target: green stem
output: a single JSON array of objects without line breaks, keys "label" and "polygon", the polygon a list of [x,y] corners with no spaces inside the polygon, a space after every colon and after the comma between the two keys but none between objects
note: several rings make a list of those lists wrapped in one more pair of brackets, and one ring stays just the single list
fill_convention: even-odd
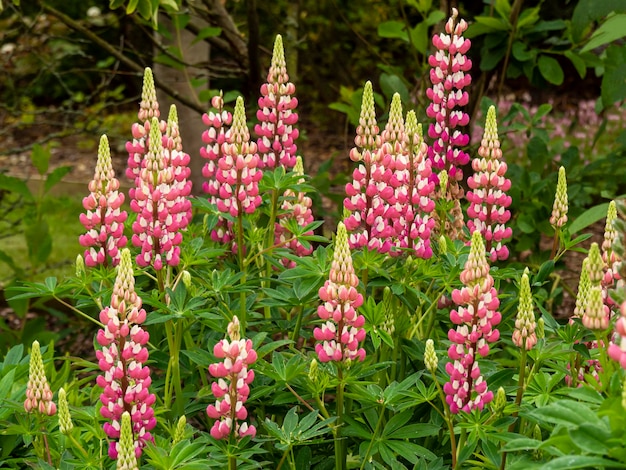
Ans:
[{"label": "green stem", "polygon": [[299,305],[298,308],[296,323],[292,336],[292,340],[295,344],[296,343],[300,337],[300,332],[303,318],[304,306],[305,305]]},{"label": "green stem", "polygon": [[555,258],[556,253],[559,246],[559,234],[560,230],[557,228],[554,235],[552,248],[551,250],[550,259],[556,261]]},{"label": "green stem", "polygon": [[74,312],[86,319],[94,323],[100,327],[100,328],[104,328],[103,324],[97,320],[86,314],[72,305],[60,298],[54,295],[53,294],[53,298],[60,303]]},{"label": "green stem", "polygon": [[236,456],[229,456],[228,461],[228,470],[236,470],[237,468],[237,460]]},{"label": "green stem", "polygon": [[[165,381],[164,392],[164,405],[166,409],[171,409],[172,397],[172,380],[173,366],[172,355],[170,355],[167,368]],[[174,341],[172,320],[168,320],[165,324],[165,328],[167,341],[169,350],[172,351],[174,347]]]},{"label": "green stem", "polygon": [[[278,192],[275,188],[271,190],[271,196],[270,215],[267,228],[268,228],[266,244],[265,250],[274,249],[275,223],[277,216]],[[263,281],[263,287],[266,288],[270,287],[270,279],[272,275],[272,264],[268,262],[265,267],[265,281]],[[267,321],[271,318],[271,310],[270,306],[264,306],[264,316]]]},{"label": "green stem", "polygon": [[346,470],[346,453],[344,452],[343,443],[341,436],[341,428],[343,424],[344,391],[345,385],[343,378],[342,364],[338,364],[338,381],[336,396],[336,417],[337,415],[336,425],[334,429],[335,451],[335,470]]},{"label": "green stem", "polygon": [[69,438],[72,444],[74,449],[78,449],[83,456],[85,460],[86,461],[89,457],[87,452],[83,447],[74,437],[71,433],[67,435]]},{"label": "green stem", "polygon": [[444,410],[444,415],[435,406],[435,408],[442,416],[446,422],[449,430],[451,450],[452,468],[454,470],[457,464],[457,448],[456,438],[454,430],[454,421],[451,413],[450,412],[445,398],[445,394],[434,372],[435,371],[430,371],[434,382],[438,391],[439,396]]},{"label": "green stem", "polygon": [[[521,404],[522,399],[525,388],[525,384],[524,382],[525,378],[526,364],[527,352],[523,347],[521,350],[519,371],[518,386],[515,402],[516,408],[515,412],[512,415],[512,417],[517,418],[519,413],[519,408]],[[501,461],[500,470],[504,470],[506,463],[507,453],[503,452]],[[516,420],[508,427],[508,432],[514,432],[519,422],[520,421]]]},{"label": "green stem", "polygon": [[378,419],[374,432],[370,441],[361,465],[360,469],[363,470],[368,459],[374,443],[378,435],[379,430],[383,421],[384,413],[384,406],[381,404]]}]

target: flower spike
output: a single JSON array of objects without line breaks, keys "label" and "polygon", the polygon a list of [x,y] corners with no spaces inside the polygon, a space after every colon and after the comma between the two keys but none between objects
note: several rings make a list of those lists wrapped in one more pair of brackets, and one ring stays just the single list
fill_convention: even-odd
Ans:
[{"label": "flower spike", "polygon": [[518,310],[515,322],[515,328],[512,337],[512,341],[518,348],[522,348],[528,351],[532,349],[537,342],[537,337],[535,333],[536,323],[533,307],[533,303],[528,274],[528,268],[526,268],[522,276],[520,285]]},{"label": "flower spike", "polygon": [[552,213],[550,220],[551,225],[556,229],[560,229],[567,222],[568,204],[567,185],[565,168],[561,166],[559,169],[556,193]]},{"label": "flower spike", "polygon": [[52,401],[53,395],[48,383],[45,373],[39,342],[35,340],[32,344],[29,365],[29,377],[26,392],[26,399],[24,403],[25,410],[29,413],[36,411],[42,414],[50,416],[54,415],[57,410],[56,404]]}]

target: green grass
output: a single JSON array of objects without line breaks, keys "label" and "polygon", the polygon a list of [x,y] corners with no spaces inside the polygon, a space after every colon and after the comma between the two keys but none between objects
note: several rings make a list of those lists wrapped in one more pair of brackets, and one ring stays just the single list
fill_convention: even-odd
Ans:
[{"label": "green grass", "polygon": [[[79,235],[83,233],[84,229],[79,220],[79,215],[83,210],[81,200],[88,191],[85,184],[84,194],[78,194],[78,188],[66,187],[63,183],[55,192],[59,195],[46,196],[42,203],[42,214],[49,227],[52,240],[52,250],[48,259],[41,265],[33,266],[29,260],[27,243],[23,231],[24,227],[22,223],[18,228],[22,232],[0,240],[0,249],[9,255],[17,266],[23,268],[27,281],[40,281],[50,276],[55,276],[61,279],[72,274],[74,270],[74,260],[78,254],[82,254],[84,250],[78,242]],[[0,288],[4,287],[14,279],[14,273],[9,265],[0,261]],[[26,209],[17,209],[24,212],[23,217],[27,216]]]}]

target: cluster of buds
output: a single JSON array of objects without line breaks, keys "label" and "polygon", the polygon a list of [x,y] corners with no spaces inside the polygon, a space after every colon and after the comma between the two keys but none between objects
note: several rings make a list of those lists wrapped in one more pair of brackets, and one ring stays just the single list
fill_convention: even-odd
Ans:
[{"label": "cluster of buds", "polygon": [[35,340],[32,345],[29,364],[29,378],[26,391],[26,398],[24,404],[25,411],[29,413],[36,411],[42,414],[50,416],[54,415],[57,410],[56,404],[52,401],[53,395],[48,383],[45,373],[39,342]]},{"label": "cluster of buds", "polygon": [[536,322],[534,313],[532,296],[528,274],[528,268],[526,268],[522,276],[520,285],[518,311],[515,323],[515,328],[512,337],[513,343],[519,348],[528,351],[532,349],[537,342],[537,336],[535,332],[536,326]]},{"label": "cluster of buds", "polygon": [[603,300],[603,292],[602,281],[604,277],[604,263],[601,256],[598,244],[594,242],[591,245],[587,259],[587,271],[589,284],[584,311],[582,314],[582,322],[585,327],[594,330],[607,330],[610,320],[610,310]]},{"label": "cluster of buds", "polygon": [[[216,205],[219,197],[220,183],[216,178],[218,170],[218,162],[224,157],[223,146],[226,143],[230,143],[230,127],[232,123],[232,114],[224,108],[223,95],[221,91],[220,94],[212,97],[211,102],[213,109],[203,115],[203,122],[209,128],[202,135],[202,140],[207,145],[200,149],[201,156],[207,160],[202,170],[202,175],[206,180],[203,184],[203,191],[208,194],[209,202]],[[227,244],[233,240],[232,223],[220,216],[217,224],[211,233],[211,237],[214,241]]]},{"label": "cluster of buds", "polygon": [[478,156],[472,160],[472,167],[475,173],[466,181],[471,191],[467,192],[466,197],[470,204],[467,211],[468,216],[472,219],[467,224],[470,232],[479,231],[486,241],[486,249],[491,261],[507,259],[509,254],[508,248],[502,244],[503,240],[511,237],[512,229],[506,225],[512,215],[508,209],[512,201],[510,196],[505,193],[510,189],[511,181],[505,177],[507,166],[502,160],[502,153],[498,136],[495,107],[491,106],[488,111],[484,133],[478,152]]},{"label": "cluster of buds", "polygon": [[133,231],[132,242],[134,246],[142,248],[136,259],[138,265],[144,267],[152,264],[155,270],[161,270],[165,265],[176,266],[180,263],[180,244],[182,240],[181,230],[187,226],[187,212],[189,208],[185,202],[186,198],[174,176],[176,170],[170,165],[169,152],[163,146],[163,138],[157,118],[153,117],[150,124],[149,149],[142,162],[142,166],[135,183],[136,187],[130,205],[131,209],[138,214],[132,227]]},{"label": "cluster of buds", "polygon": [[248,415],[245,403],[250,393],[249,384],[254,380],[254,371],[248,368],[257,360],[257,352],[253,349],[251,340],[241,338],[239,319],[235,315],[227,328],[228,339],[222,339],[214,346],[214,353],[215,357],[224,361],[209,365],[209,373],[218,380],[212,383],[212,392],[216,399],[215,403],[208,406],[206,410],[208,416],[216,420],[210,431],[211,435],[216,439],[226,439],[232,434],[235,438],[252,437],[256,436],[256,428],[245,421]]},{"label": "cluster of buds", "polygon": [[120,183],[116,177],[112,164],[109,145],[107,137],[103,135],[100,140],[94,177],[88,184],[90,195],[83,199],[83,206],[87,212],[80,215],[80,221],[85,228],[87,232],[79,237],[80,244],[86,248],[84,255],[84,261],[87,266],[92,267],[99,265],[107,266],[110,258],[113,267],[119,263],[120,249],[126,246],[127,240],[123,233],[124,229],[124,223],[127,218],[127,212],[120,209],[124,201],[124,194],[119,191]]},{"label": "cluster of buds", "polygon": [[154,440],[150,432],[157,423],[152,406],[156,400],[155,395],[148,392],[151,383],[150,368],[144,364],[148,361],[148,351],[146,347],[150,335],[140,326],[146,320],[146,312],[142,307],[142,301],[135,291],[134,286],[135,282],[131,257],[129,249],[122,250],[110,305],[102,310],[99,317],[104,327],[98,331],[96,339],[101,348],[96,351],[99,368],[104,373],[98,376],[96,382],[103,390],[100,398],[102,405],[100,412],[103,417],[108,420],[103,427],[106,434],[112,439],[109,449],[109,457],[116,459],[120,450],[119,445],[115,440],[120,438],[121,420],[124,412],[128,412],[131,419],[135,454],[139,458],[146,443]]},{"label": "cluster of buds", "polygon": [[255,132],[259,137],[257,144],[261,158],[259,166],[270,170],[280,165],[287,169],[293,168],[296,163],[296,157],[297,147],[295,142],[299,134],[298,129],[294,127],[298,120],[298,114],[294,111],[298,103],[297,99],[292,96],[295,92],[295,85],[289,81],[289,77],[287,72],[282,37],[277,35],[275,41],[271,63],[267,78],[267,82],[261,86],[261,96],[258,101],[257,119],[260,123],[255,126]]},{"label": "cluster of buds", "polygon": [[[312,246],[305,247],[298,239],[294,238],[292,233],[288,227],[289,220],[294,220],[298,226],[304,228],[311,224],[314,220],[311,208],[312,206],[312,199],[303,192],[294,193],[292,190],[286,190],[284,194],[284,201],[281,207],[282,213],[279,214],[278,221],[275,225],[275,244],[278,246],[285,246],[298,256],[305,256],[310,254],[313,250]],[[298,184],[304,183],[304,170],[301,157],[297,156],[294,168],[294,174],[299,177]],[[295,262],[285,258],[281,261],[285,267],[290,268],[295,267]],[[303,235],[313,235],[313,230],[309,230]]]},{"label": "cluster of buds", "polygon": [[552,212],[550,219],[550,223],[555,230],[559,230],[567,222],[568,204],[567,185],[565,168],[561,166],[559,169],[558,174],[557,187]]},{"label": "cluster of buds", "polygon": [[501,322],[501,315],[498,311],[499,301],[487,259],[483,239],[479,232],[472,233],[470,253],[460,278],[465,287],[456,289],[452,292],[452,299],[459,308],[451,310],[450,319],[458,327],[449,330],[448,337],[452,344],[447,352],[451,360],[446,365],[446,371],[450,376],[450,381],[444,385],[446,400],[453,414],[463,411],[469,412],[475,409],[482,410],[493,398],[493,393],[489,390],[479,368],[478,356],[485,358],[489,351],[489,343],[499,340],[499,332],[495,327]]},{"label": "cluster of buds", "polygon": [[356,310],[363,302],[363,297],[356,289],[359,282],[354,270],[348,242],[348,237],[345,225],[341,221],[338,226],[335,242],[335,250],[328,280],[319,290],[319,296],[323,303],[318,308],[318,315],[324,322],[321,327],[315,327],[314,336],[318,342],[314,348],[321,362],[355,360],[362,361],[365,357],[365,350],[358,344],[365,339],[366,332],[363,327],[365,320],[364,316],[358,314]]},{"label": "cluster of buds", "polygon": [[[463,179],[461,167],[469,162],[469,155],[461,149],[469,143],[469,136],[459,129],[469,124],[469,115],[459,108],[466,106],[469,100],[468,93],[463,90],[471,84],[471,76],[467,72],[471,70],[472,62],[466,55],[471,45],[470,40],[462,37],[469,24],[464,20],[457,21],[458,11],[453,7],[451,16],[445,26],[445,31],[433,37],[432,42],[436,52],[429,57],[431,87],[427,91],[427,96],[431,102],[426,111],[429,118],[434,119],[434,123],[429,126],[428,133],[433,142],[429,150],[429,156],[435,169],[447,171],[448,179],[447,192],[454,201],[458,201],[463,195],[463,190],[457,183]],[[463,225],[462,212],[454,210],[454,226]]]}]

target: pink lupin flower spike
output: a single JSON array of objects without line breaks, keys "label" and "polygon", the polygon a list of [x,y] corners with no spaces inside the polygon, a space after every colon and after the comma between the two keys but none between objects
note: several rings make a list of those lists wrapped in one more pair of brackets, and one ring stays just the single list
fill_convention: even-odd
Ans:
[{"label": "pink lupin flower spike", "polygon": [[39,342],[35,340],[32,345],[29,364],[29,377],[26,392],[26,398],[24,404],[25,412],[38,412],[44,415],[53,416],[57,410],[56,404],[52,401],[53,395],[48,382],[45,372]]},{"label": "pink lupin flower spike", "polygon": [[[142,97],[138,114],[138,122],[134,123],[131,129],[133,141],[126,143],[126,149],[129,154],[127,164],[126,175],[133,184],[139,176],[143,161],[149,147],[148,141],[150,130],[150,123],[153,117],[159,119],[160,113],[152,71],[150,68],[146,68],[144,74],[142,92]],[[135,187],[129,190],[130,199],[134,198]],[[163,131],[166,123],[161,121],[160,125]]]},{"label": "pink lupin flower spike", "polygon": [[469,99],[468,94],[464,89],[471,84],[471,76],[467,72],[471,70],[472,62],[466,55],[471,45],[470,40],[463,37],[463,33],[468,27],[466,20],[457,21],[458,11],[453,7],[451,16],[445,26],[445,31],[433,37],[432,43],[437,51],[429,57],[431,87],[427,91],[427,95],[431,102],[427,109],[427,116],[436,120],[429,127],[428,136],[435,141],[429,149],[429,156],[435,169],[447,171],[449,179],[449,189],[455,199],[462,197],[462,190],[457,184],[463,177],[461,167],[469,162],[469,155],[461,149],[469,143],[469,136],[461,132],[460,128],[469,124],[469,115],[459,108],[467,105]]},{"label": "pink lupin flower spike", "polygon": [[366,333],[363,327],[365,320],[364,316],[358,314],[356,309],[363,304],[363,297],[356,289],[359,282],[354,270],[348,242],[348,237],[345,225],[339,221],[335,243],[335,250],[331,267],[329,278],[319,290],[319,296],[323,303],[318,308],[318,315],[324,322],[321,327],[314,328],[314,337],[318,342],[314,348],[321,362],[355,360],[362,361],[365,357],[365,350],[358,345],[365,339]]},{"label": "pink lupin flower spike", "polygon": [[249,386],[254,379],[254,371],[249,367],[258,359],[250,339],[241,338],[239,318],[235,315],[227,327],[228,339],[222,339],[214,346],[214,356],[224,361],[209,365],[209,373],[218,380],[212,383],[211,390],[216,399],[215,403],[208,406],[206,410],[208,416],[216,420],[210,431],[211,436],[217,439],[226,439],[232,434],[235,438],[252,437],[256,436],[256,428],[246,422],[248,414],[245,404],[250,393]]},{"label": "pink lupin flower spike", "polygon": [[165,265],[178,266],[180,259],[180,245],[182,238],[179,225],[180,221],[176,216],[180,211],[179,204],[180,189],[173,184],[174,180],[174,173],[172,168],[167,166],[169,153],[163,148],[162,137],[157,118],[153,116],[150,127],[149,150],[144,160],[139,176],[136,181],[137,187],[130,205],[132,210],[138,214],[137,218],[132,227],[133,231],[132,242],[134,246],[141,248],[141,253],[137,256],[136,261],[139,266],[145,267],[152,264],[155,270],[161,270]]},{"label": "pink lupin flower spike", "polygon": [[102,427],[111,440],[109,448],[109,456],[116,460],[119,450],[119,443],[122,414],[126,412],[130,413],[135,444],[135,452],[138,458],[147,442],[155,442],[150,432],[157,425],[152,406],[156,399],[149,391],[151,380],[149,367],[145,365],[148,359],[147,345],[150,335],[140,326],[146,320],[146,312],[142,307],[142,300],[134,290],[135,282],[130,252],[123,248],[111,299],[111,304],[100,312],[99,320],[105,327],[99,330],[96,339],[101,348],[95,351],[99,367],[103,374],[97,377],[96,382],[103,390],[100,398],[102,405],[100,412],[103,417],[108,420]]},{"label": "pink lupin flower spike", "polygon": [[382,143],[375,115],[374,98],[371,82],[367,81],[365,85],[363,95],[359,123],[356,130],[355,145],[350,152],[350,159],[360,164],[353,170],[353,181],[345,186],[347,196],[344,200],[344,207],[352,213],[344,221],[346,229],[350,232],[349,243],[351,248],[368,247],[378,250],[380,240],[372,236],[372,228],[375,220],[384,210],[375,182],[371,178],[372,167],[376,163]]},{"label": "pink lupin flower spike", "polygon": [[94,177],[89,184],[90,195],[83,199],[83,206],[87,212],[80,215],[80,221],[88,232],[79,237],[80,244],[85,247],[84,258],[85,264],[90,267],[101,265],[107,266],[109,259],[114,267],[119,263],[119,250],[126,245],[128,239],[124,235],[124,223],[127,218],[127,212],[121,209],[124,199],[124,194],[119,191],[120,182],[116,179],[112,165],[107,137],[103,135],[100,140],[96,167]]},{"label": "pink lupin flower spike", "polygon": [[282,37],[278,34],[275,40],[271,64],[267,78],[267,82],[261,86],[261,96],[258,101],[257,118],[260,122],[255,127],[255,132],[259,137],[257,142],[259,153],[261,158],[259,167],[263,168],[272,169],[280,165],[287,169],[293,168],[296,163],[296,157],[297,147],[295,142],[299,135],[299,131],[295,126],[298,120],[298,115],[295,111],[299,101],[293,95],[295,91],[295,85],[289,81],[289,77],[287,73]]},{"label": "pink lupin flower spike", "polygon": [[395,172],[399,185],[396,189],[396,206],[399,212],[398,217],[393,221],[397,239],[396,248],[407,249],[414,255],[420,258],[430,258],[432,254],[430,236],[435,224],[435,219],[429,215],[434,210],[435,206],[432,196],[436,184],[429,179],[432,173],[431,163],[427,156],[427,146],[423,139],[422,128],[417,122],[416,113],[410,110],[407,114],[405,130],[406,138],[406,152],[400,155],[395,162]]},{"label": "pink lupin flower spike", "polygon": [[[219,197],[220,183],[216,177],[218,170],[218,164],[221,158],[224,156],[222,148],[224,143],[230,143],[230,127],[232,123],[232,114],[224,109],[224,103],[222,91],[220,94],[212,97],[211,104],[214,109],[203,115],[203,123],[209,127],[202,135],[203,142],[207,145],[200,149],[201,156],[207,160],[202,170],[203,177],[207,179],[203,184],[203,191],[208,194],[209,202],[216,205]],[[231,243],[233,236],[232,223],[224,218],[220,216],[217,224],[211,233],[211,237],[214,241],[226,244]]]},{"label": "pink lupin flower spike", "polygon": [[477,230],[485,239],[487,253],[491,261],[508,259],[509,251],[503,241],[512,236],[512,229],[506,225],[511,215],[508,209],[511,203],[511,197],[506,194],[511,185],[510,180],[505,177],[507,166],[505,162],[501,160],[502,154],[498,137],[495,107],[491,106],[488,110],[484,134],[478,152],[478,156],[472,160],[472,167],[475,173],[466,181],[471,191],[467,192],[466,197],[470,204],[466,213],[471,219],[467,224],[471,234]]},{"label": "pink lupin flower spike", "polygon": [[455,414],[461,411],[469,412],[475,409],[482,410],[493,398],[493,393],[489,390],[479,368],[478,357],[486,357],[489,351],[489,343],[499,340],[499,331],[495,328],[501,320],[501,315],[498,311],[499,301],[493,279],[490,274],[482,237],[479,232],[474,232],[472,236],[470,254],[460,277],[461,281],[465,286],[461,289],[455,289],[452,293],[452,300],[460,307],[451,311],[450,318],[457,328],[449,330],[448,337],[452,344],[447,352],[451,360],[446,365],[446,371],[450,376],[450,381],[443,386],[451,413]]},{"label": "pink lupin flower spike", "polygon": [[[286,247],[298,256],[305,256],[310,254],[314,249],[311,245],[307,248],[298,240],[294,238],[292,234],[287,227],[287,223],[290,219],[294,219],[300,227],[306,227],[314,221],[313,215],[311,210],[312,204],[312,199],[303,192],[294,193],[291,189],[284,192],[284,201],[281,207],[282,212],[278,216],[278,221],[275,225],[275,244]],[[295,175],[300,176],[304,176],[304,170],[301,157],[298,156],[294,168]],[[295,267],[296,263],[286,258],[281,261],[285,267],[290,268]],[[305,235],[313,235],[313,230],[305,232]],[[305,178],[300,178],[298,182],[303,183]]]},{"label": "pink lupin flower spike", "polygon": [[192,188],[192,181],[189,179],[191,175],[191,169],[189,168],[190,156],[183,151],[176,106],[171,104],[165,133],[162,137],[163,145],[167,163],[172,172],[173,180],[171,184],[172,188],[177,194],[176,199],[172,204],[170,212],[175,219],[175,223],[179,230],[185,230],[191,220],[192,214],[192,207],[189,198]]},{"label": "pink lupin flower spike", "polygon": [[259,194],[258,183],[262,177],[262,171],[258,169],[260,160],[257,154],[257,144],[250,141],[250,135],[246,123],[244,103],[242,97],[238,97],[236,103],[230,135],[222,145],[222,156],[219,160],[216,175],[216,179],[219,184],[217,207],[220,212],[228,213],[233,217],[237,217],[241,214],[252,214],[262,202]]}]

